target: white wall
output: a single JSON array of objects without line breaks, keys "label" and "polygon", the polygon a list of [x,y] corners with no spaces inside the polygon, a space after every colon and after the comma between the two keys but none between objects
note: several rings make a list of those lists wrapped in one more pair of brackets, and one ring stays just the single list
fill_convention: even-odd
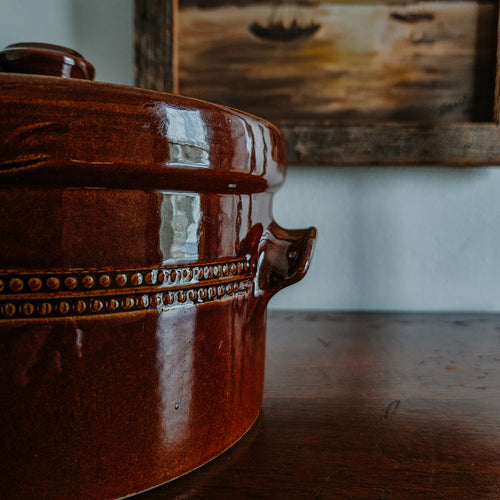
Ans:
[{"label": "white wall", "polygon": [[33,41],[58,44],[69,47],[79,52],[96,67],[96,80],[130,85],[134,82],[133,69],[133,0],[0,0],[0,49],[11,43]]},{"label": "white wall", "polygon": [[[286,184],[276,196],[274,208],[277,223],[290,228],[316,225],[319,232],[318,245],[309,274],[302,282],[279,293],[271,302],[270,308],[393,310],[429,311],[433,310],[500,311],[500,223],[500,169],[380,168],[311,168],[290,168]],[[126,84],[133,83],[133,21],[131,0],[0,0],[0,46],[20,41],[42,41],[69,46],[83,53],[96,67],[98,80]]]},{"label": "white wall", "polygon": [[421,168],[326,168],[289,168],[287,182],[275,198],[274,215],[279,224],[290,228],[315,224],[318,230],[318,244],[309,273],[303,282],[280,292],[269,305],[274,308],[336,309],[438,311],[500,311],[500,168],[463,169]]}]

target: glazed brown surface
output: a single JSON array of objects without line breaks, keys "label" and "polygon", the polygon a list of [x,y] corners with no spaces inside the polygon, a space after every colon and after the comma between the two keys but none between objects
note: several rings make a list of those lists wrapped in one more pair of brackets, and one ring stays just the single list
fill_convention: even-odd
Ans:
[{"label": "glazed brown surface", "polygon": [[268,324],[266,379],[262,413],[249,433],[221,457],[185,477],[138,497],[142,500],[165,499],[344,499],[497,499],[500,495],[500,360],[498,354],[500,319],[499,315],[425,314],[301,313],[271,312]]},{"label": "glazed brown surface", "polygon": [[[315,240],[315,229],[285,231],[272,220],[272,194],[284,181],[285,155],[282,137],[271,124],[240,112],[177,96],[53,76],[0,74],[0,388],[0,452],[3,498],[111,499],[126,496],[169,481],[202,465],[227,449],[247,431],[259,413],[263,395],[266,310],[268,301],[277,291],[301,279],[307,272]],[[43,54],[53,75],[61,56],[79,59],[79,55],[64,48],[12,46],[0,58],[2,71],[35,72]]]},{"label": "glazed brown surface", "polygon": [[307,270],[314,240],[314,230],[284,231],[270,217],[270,194],[217,194],[71,188],[7,187],[0,194],[8,202],[1,207],[0,230],[9,244],[3,248],[0,275],[0,384],[2,391],[0,432],[4,477],[3,489],[7,498],[117,498],[155,486],[183,474],[217,456],[243,435],[257,416],[262,402],[266,310],[267,302],[279,289],[300,279]]},{"label": "glazed brown surface", "polygon": [[277,189],[284,180],[286,158],[283,140],[276,128],[267,122],[232,109],[178,96],[109,84],[53,77],[0,73],[0,89],[1,93],[0,122],[3,131],[0,140],[0,183],[15,185],[20,183],[41,186],[63,186],[164,189],[175,189],[193,191],[244,192],[249,193]]},{"label": "glazed brown surface", "polygon": [[226,448],[241,435],[257,416],[261,402],[264,355],[264,316],[247,319],[249,302],[240,297],[217,305],[217,316],[209,305],[181,309],[161,314],[125,315],[104,321],[95,319],[76,319],[37,326],[23,325],[2,326],[2,376],[0,380],[9,410],[2,411],[1,424],[4,459],[2,481],[3,498],[114,498],[142,490],[184,473],[195,464],[202,464]]},{"label": "glazed brown surface", "polygon": [[30,42],[28,43],[18,43],[10,45],[0,52],[0,72],[57,76],[63,78],[74,78],[92,80],[95,75],[95,69],[89,62],[84,59],[82,55],[75,51],[61,46],[51,44]]}]

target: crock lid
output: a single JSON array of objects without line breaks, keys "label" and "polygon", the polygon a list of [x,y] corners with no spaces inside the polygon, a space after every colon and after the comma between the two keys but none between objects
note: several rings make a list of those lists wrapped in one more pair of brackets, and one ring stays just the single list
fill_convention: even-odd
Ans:
[{"label": "crock lid", "polygon": [[[114,187],[175,190],[232,192],[256,192],[275,189],[285,180],[285,150],[282,136],[272,124],[258,118],[236,110],[202,101],[170,94],[117,85],[89,81],[94,75],[93,67],[76,52],[55,45],[29,43],[10,46],[0,53],[0,161],[0,184],[85,187]],[[40,67],[45,71],[44,76],[27,74],[31,72],[41,73]]]}]

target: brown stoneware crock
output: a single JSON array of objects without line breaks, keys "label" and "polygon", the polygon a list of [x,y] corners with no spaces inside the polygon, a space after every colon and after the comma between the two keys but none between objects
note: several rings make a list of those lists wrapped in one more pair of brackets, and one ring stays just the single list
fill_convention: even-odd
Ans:
[{"label": "brown stoneware crock", "polygon": [[272,195],[285,179],[285,151],[280,133],[267,122],[231,109],[183,97],[134,88],[92,82],[93,67],[74,51],[51,45],[16,44],[0,53],[0,286],[1,487],[3,498],[98,499],[123,497],[169,481],[201,465],[223,452],[243,435],[259,415],[263,392],[266,314],[267,302],[276,291],[301,279],[306,273],[314,244],[315,229],[285,231],[272,220]]}]

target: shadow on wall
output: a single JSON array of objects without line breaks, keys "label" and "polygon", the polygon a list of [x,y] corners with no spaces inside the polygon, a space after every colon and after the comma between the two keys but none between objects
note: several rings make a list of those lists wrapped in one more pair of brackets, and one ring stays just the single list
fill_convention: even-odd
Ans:
[{"label": "shadow on wall", "polygon": [[71,16],[75,47],[71,47],[80,52],[96,67],[96,80],[127,85],[134,85],[134,54],[133,45],[134,41],[133,26],[133,0],[108,0],[104,2],[99,0],[71,0]]}]

